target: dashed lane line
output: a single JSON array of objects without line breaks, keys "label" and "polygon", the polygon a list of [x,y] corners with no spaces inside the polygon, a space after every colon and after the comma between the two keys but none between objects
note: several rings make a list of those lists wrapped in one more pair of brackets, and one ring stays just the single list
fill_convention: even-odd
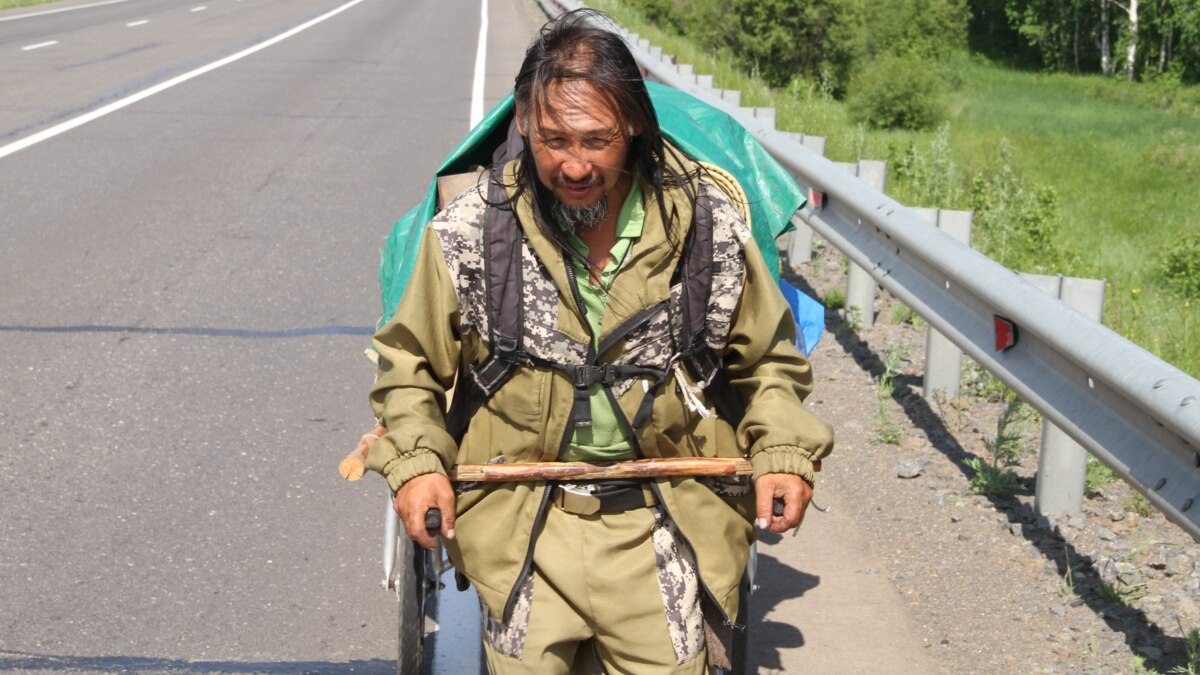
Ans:
[{"label": "dashed lane line", "polygon": [[4,146],[0,146],[0,159],[71,130],[124,108],[183,83],[258,52],[308,29],[364,1],[365,0],[351,0],[351,1],[265,41],[196,69],[183,74],[64,122]]},{"label": "dashed lane line", "polygon": [[58,40],[52,40],[45,42],[29,45],[22,47],[22,51],[29,51],[46,47],[52,46],[58,44]]}]

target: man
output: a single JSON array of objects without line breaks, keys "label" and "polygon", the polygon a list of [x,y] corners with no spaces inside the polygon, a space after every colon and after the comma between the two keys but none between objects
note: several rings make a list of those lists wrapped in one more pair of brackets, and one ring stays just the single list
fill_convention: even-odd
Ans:
[{"label": "man", "polygon": [[[664,140],[638,67],[619,35],[593,26],[600,15],[587,10],[568,13],[547,24],[529,49],[515,84],[519,155],[449,203],[427,227],[407,290],[393,317],[375,336],[381,367],[370,401],[389,432],[371,448],[366,465],[386,476],[407,534],[424,547],[436,544],[423,522],[426,510],[441,509],[441,534],[456,568],[474,584],[482,601],[488,666],[493,673],[564,673],[593,658],[613,673],[701,673],[727,657],[753,527],[782,532],[799,525],[812,495],[813,463],[832,450],[832,430],[801,406],[813,382],[808,362],[795,348],[789,308],[749,234],[740,186],[720,169],[691,161]],[[753,465],[753,488],[736,482],[677,477],[579,486],[526,482],[451,486],[446,473],[456,464],[580,461],[604,462],[649,457],[744,457]],[[488,269],[488,231],[506,217],[519,222],[517,280]],[[686,243],[703,228],[711,233],[710,295],[702,305],[689,302],[688,279],[696,276]],[[519,284],[520,344],[505,344],[491,289],[504,282]],[[461,426],[445,415],[448,391],[457,384],[456,401],[469,389],[476,395]],[[703,308],[703,342],[685,336],[689,305]],[[508,359],[495,389],[480,395],[499,356]],[[702,354],[711,354],[720,372],[703,372]]]}]

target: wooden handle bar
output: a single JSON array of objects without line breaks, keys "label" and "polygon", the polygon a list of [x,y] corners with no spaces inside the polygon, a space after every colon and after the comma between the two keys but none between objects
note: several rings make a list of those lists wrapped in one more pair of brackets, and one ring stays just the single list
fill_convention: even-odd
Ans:
[{"label": "wooden handle bar", "polygon": [[752,469],[749,460],[742,458],[697,458],[667,458],[634,460],[600,464],[581,462],[554,462],[499,464],[458,464],[450,470],[451,481],[468,482],[488,482],[590,480],[644,478],[667,476],[720,476],[751,475]]},{"label": "wooden handle bar", "polygon": [[[634,460],[611,463],[554,462],[500,464],[462,464],[450,469],[450,480],[462,482],[502,482],[556,480],[589,480],[647,478],[663,476],[740,476],[753,474],[750,461],[744,458],[721,458],[685,457]],[[370,446],[387,432],[386,428],[378,426],[360,439],[356,448],[340,462],[338,472],[348,481],[360,480],[365,471],[365,459]],[[821,461],[815,461],[814,471],[821,471]]]}]

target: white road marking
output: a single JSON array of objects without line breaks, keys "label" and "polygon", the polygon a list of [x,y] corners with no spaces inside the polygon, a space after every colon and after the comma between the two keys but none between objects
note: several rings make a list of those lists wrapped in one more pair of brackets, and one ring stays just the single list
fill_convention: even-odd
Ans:
[{"label": "white road marking", "polygon": [[251,47],[198,68],[87,113],[4,146],[0,146],[0,159],[31,146],[59,135],[178,85],[246,57],[280,42],[314,26],[364,1],[352,0],[345,4],[276,36]]},{"label": "white road marking", "polygon": [[470,123],[470,128],[474,128],[483,118],[483,107],[484,85],[486,66],[486,55],[488,24],[488,0],[481,0],[481,23],[479,33],[472,91],[472,99],[469,119]]},{"label": "white road marking", "polygon": [[28,51],[58,44],[58,40],[53,40],[40,43],[30,45],[22,47],[22,51]]},{"label": "white road marking", "polygon": [[208,8],[205,6],[199,6],[191,9],[190,11],[194,13],[206,10]]},{"label": "white road marking", "polygon": [[127,27],[134,27],[148,24],[150,20],[140,20],[132,22],[126,24]]},{"label": "white road marking", "polygon": [[119,3],[129,1],[127,0],[105,0],[105,1],[88,4],[60,8],[4,17],[0,18],[0,22],[15,20],[69,11]]}]

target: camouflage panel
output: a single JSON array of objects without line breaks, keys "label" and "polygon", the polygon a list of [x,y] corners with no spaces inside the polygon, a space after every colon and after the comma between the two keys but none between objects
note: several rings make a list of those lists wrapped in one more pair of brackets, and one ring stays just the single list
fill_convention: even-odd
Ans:
[{"label": "camouflage panel", "polygon": [[559,364],[583,364],[587,357],[588,345],[573,339],[558,330],[559,293],[549,272],[537,257],[526,238],[522,239],[522,248],[524,333],[523,338],[523,347],[531,355]]},{"label": "camouflage panel", "polygon": [[488,335],[490,327],[485,309],[485,272],[482,235],[487,205],[481,190],[473,186],[452,200],[447,207],[436,215],[430,224],[439,239],[450,278],[454,280],[460,313],[459,333],[465,335],[474,327],[482,335]]},{"label": "camouflage panel", "polygon": [[707,343],[713,350],[722,351],[727,344],[733,317],[742,293],[745,269],[744,246],[751,236],[750,230],[734,205],[722,191],[707,183],[701,183],[701,189],[710,197],[713,209],[713,233],[714,263],[711,293],[707,310]]},{"label": "camouflage panel", "polygon": [[651,535],[656,557],[657,574],[665,611],[669,635],[678,664],[683,664],[697,657],[706,644],[702,616],[698,573],[695,560],[680,543],[680,535],[674,522],[666,517],[660,507],[650,507],[655,517],[655,525]]},{"label": "camouflage panel", "polygon": [[[464,336],[474,328],[483,336],[490,335],[490,325],[486,309],[486,255],[483,237],[483,226],[488,206],[480,189],[472,187],[454,199],[431,222],[441,244],[449,275],[454,280],[461,318],[459,329]],[[522,248],[523,281],[524,347],[530,354],[558,363],[584,363],[588,345],[573,340],[557,330],[558,292],[548,272],[537,258],[527,241],[523,239]]]},{"label": "camouflage panel", "polygon": [[740,498],[750,493],[751,484],[748,476],[725,477],[719,476],[717,477],[701,477],[696,480],[705,485],[717,495],[728,499]]},{"label": "camouflage panel", "polygon": [[[679,323],[678,317],[682,292],[682,285],[678,284],[670,289],[670,300],[668,308],[655,314],[645,323],[628,334],[625,339],[624,350],[614,361],[618,364],[630,364],[666,370],[670,364],[673,354],[670,327]],[[614,394],[622,397],[640,378],[620,381],[612,387]]]},{"label": "camouflage panel", "polygon": [[[744,246],[751,236],[751,232],[736,207],[720,189],[706,182],[701,182],[701,188],[710,198],[713,209],[713,274],[706,321],[708,346],[720,353],[726,346],[734,315],[743,290],[745,269]],[[682,333],[682,283],[671,288],[669,313],[657,315],[643,327],[630,333],[626,340],[626,351],[617,361],[664,369],[668,363],[673,349],[669,335]]]},{"label": "camouflage panel", "polygon": [[517,594],[517,599],[510,619],[506,622],[497,621],[487,606],[480,600],[484,637],[497,653],[515,659],[521,660],[529,627],[533,589],[534,574],[529,574]]}]

